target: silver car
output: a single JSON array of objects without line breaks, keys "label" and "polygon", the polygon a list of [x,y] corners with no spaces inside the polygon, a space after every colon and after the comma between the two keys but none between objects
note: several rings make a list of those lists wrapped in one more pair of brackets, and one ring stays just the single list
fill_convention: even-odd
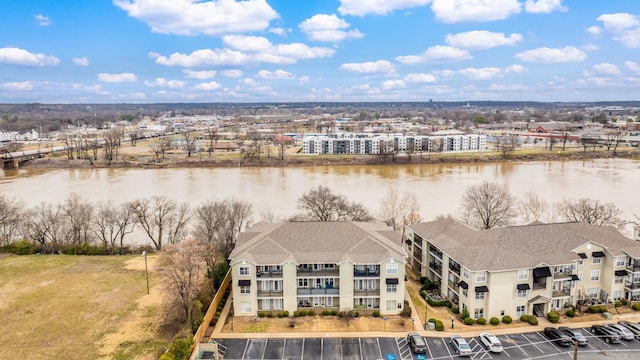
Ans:
[{"label": "silver car", "polygon": [[470,346],[466,340],[460,336],[458,335],[451,335],[449,340],[455,351],[459,356],[470,356],[472,355],[472,351]]},{"label": "silver car", "polygon": [[612,330],[616,333],[624,340],[634,340],[635,336],[633,332],[632,332],[624,326],[619,324],[607,323],[604,324],[604,326]]}]

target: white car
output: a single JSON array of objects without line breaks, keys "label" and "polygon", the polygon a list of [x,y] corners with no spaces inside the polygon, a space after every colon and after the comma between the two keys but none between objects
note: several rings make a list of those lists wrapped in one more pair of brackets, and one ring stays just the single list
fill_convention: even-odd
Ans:
[{"label": "white car", "polygon": [[465,339],[458,335],[451,335],[450,338],[450,342],[453,347],[458,355],[461,356],[471,356],[472,352],[471,348],[468,343]]},{"label": "white car", "polygon": [[480,341],[480,342],[485,348],[494,353],[499,353],[503,351],[503,347],[500,341],[495,335],[488,333],[480,333],[479,337]]},{"label": "white car", "polygon": [[609,328],[619,335],[621,339],[628,340],[634,340],[635,336],[634,333],[624,326],[619,324],[606,323],[602,325],[606,326],[605,327]]}]

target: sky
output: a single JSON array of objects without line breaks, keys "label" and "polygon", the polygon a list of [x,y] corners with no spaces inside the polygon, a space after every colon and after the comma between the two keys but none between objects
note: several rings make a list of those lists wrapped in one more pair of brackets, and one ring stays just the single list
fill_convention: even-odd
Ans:
[{"label": "sky", "polygon": [[2,0],[0,15],[0,103],[136,103],[237,102],[468,101],[640,101],[640,0],[197,0]]}]

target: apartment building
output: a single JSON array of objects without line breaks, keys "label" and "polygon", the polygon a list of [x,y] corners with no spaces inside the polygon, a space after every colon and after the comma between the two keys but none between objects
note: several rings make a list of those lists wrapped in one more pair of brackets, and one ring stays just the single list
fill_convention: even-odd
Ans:
[{"label": "apartment building", "polygon": [[415,153],[426,152],[444,152],[467,151],[483,150],[487,148],[487,137],[483,135],[472,134],[460,135],[434,135],[428,136],[393,134],[347,134],[321,135],[314,134],[303,138],[303,153],[308,154],[377,154],[390,153],[396,150],[402,152],[411,151]]},{"label": "apartment building", "polygon": [[352,222],[283,222],[274,224],[259,223],[241,234],[229,258],[233,280],[232,287],[234,312],[236,316],[255,316],[258,312],[279,311],[313,310],[317,312],[325,309],[341,311],[356,310],[378,310],[382,314],[397,314],[403,310],[405,291],[404,281],[406,254],[401,244],[401,232],[389,230],[384,224]]},{"label": "apartment building", "polygon": [[407,225],[405,247],[409,256],[408,262],[413,270],[440,284],[440,295],[457,303],[461,309],[467,309],[471,317],[480,318],[500,317],[504,315],[517,316],[528,314],[543,316],[548,312],[591,299],[607,302],[623,298],[640,301],[640,228],[634,229],[634,239],[627,238],[614,228],[593,226],[585,223],[536,224],[488,230],[478,230],[451,219]]}]

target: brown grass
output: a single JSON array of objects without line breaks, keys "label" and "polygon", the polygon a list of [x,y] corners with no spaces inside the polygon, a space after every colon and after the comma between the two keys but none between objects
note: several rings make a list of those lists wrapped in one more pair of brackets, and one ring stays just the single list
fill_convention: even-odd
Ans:
[{"label": "brown grass", "polygon": [[168,340],[160,338],[158,334],[162,319],[160,312],[162,297],[153,275],[155,257],[149,256],[151,287],[151,295],[147,295],[144,268],[144,259],[138,256],[88,257],[83,256],[45,255],[39,256],[10,256],[0,259],[0,315],[4,331],[0,331],[0,359],[24,359],[41,358],[64,359],[156,359],[158,355],[168,344]]}]

